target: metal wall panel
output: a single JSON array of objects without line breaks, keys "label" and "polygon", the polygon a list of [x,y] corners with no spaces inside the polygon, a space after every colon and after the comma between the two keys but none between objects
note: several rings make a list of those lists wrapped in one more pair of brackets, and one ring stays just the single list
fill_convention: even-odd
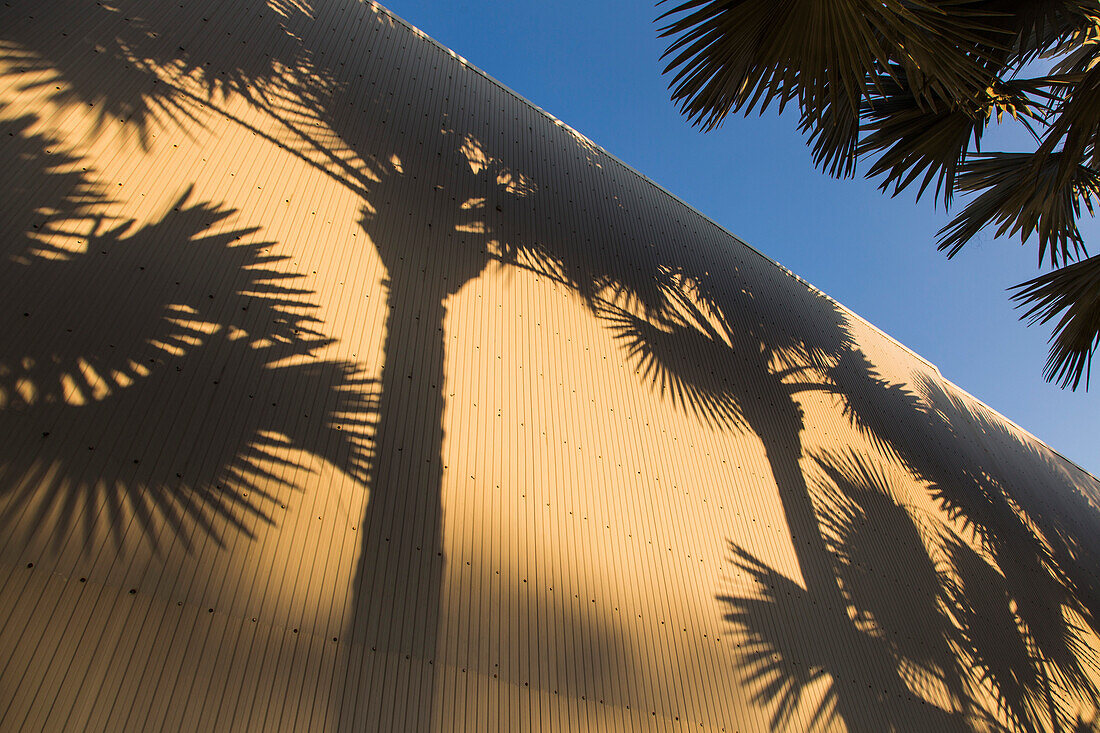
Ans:
[{"label": "metal wall panel", "polygon": [[0,328],[0,730],[806,730],[1064,730],[1096,720],[1100,617],[1100,483],[940,377],[935,368],[377,5],[346,0],[237,0],[176,3],[13,0],[0,10],[0,153],[3,157]]}]

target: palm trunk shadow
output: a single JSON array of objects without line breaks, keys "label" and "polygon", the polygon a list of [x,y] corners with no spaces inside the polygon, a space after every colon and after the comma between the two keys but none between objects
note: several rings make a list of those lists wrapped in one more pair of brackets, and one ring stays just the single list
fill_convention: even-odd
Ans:
[{"label": "palm trunk shadow", "polygon": [[[377,428],[368,484],[370,492],[361,527],[362,548],[354,583],[350,625],[354,648],[363,650],[360,670],[349,675],[349,687],[341,711],[341,728],[380,730],[402,725],[421,731],[435,727],[433,718],[444,559],[442,541],[442,500],[446,338],[446,300],[480,274],[491,258],[484,238],[463,231],[471,212],[438,199],[441,188],[410,175],[396,175],[377,196],[384,204],[361,221],[387,270],[387,314]],[[401,694],[356,701],[353,690],[401,690]]]},{"label": "palm trunk shadow", "polygon": [[[819,600],[814,611],[826,628],[848,629],[848,608],[836,579],[833,557],[827,545],[801,464],[802,452],[801,433],[804,427],[800,408],[779,376],[766,367],[755,373],[761,383],[756,385],[765,394],[771,393],[776,400],[768,405],[767,414],[755,414],[751,407],[745,411],[746,421],[763,444],[771,473],[777,489],[793,548],[808,596]],[[852,731],[881,731],[882,720],[876,721],[868,713],[867,690],[844,675],[834,675],[830,691],[833,701],[835,715]],[[758,395],[743,394],[742,405],[764,404]]]},{"label": "palm trunk shadow", "polygon": [[[744,429],[757,437],[762,445],[781,505],[804,590],[799,590],[815,620],[800,618],[797,625],[815,624],[834,631],[832,653],[844,662],[827,667],[830,677],[827,705],[817,713],[828,716],[828,724],[838,721],[851,730],[868,731],[883,730],[887,706],[870,704],[865,677],[851,672],[859,668],[860,650],[871,653],[851,627],[848,603],[839,584],[835,557],[823,532],[818,509],[803,470],[802,432],[807,425],[796,394],[806,391],[836,391],[821,370],[822,366],[850,348],[843,315],[829,309],[812,343],[777,332],[760,312],[751,295],[736,299],[731,292],[699,287],[689,279],[670,279],[677,288],[668,298],[686,317],[674,311],[659,316],[656,324],[607,303],[600,310],[645,375],[658,387],[705,422],[720,429]],[[781,728],[791,709],[782,690],[800,676],[799,659],[782,659],[786,667],[763,696],[769,702],[780,700],[772,729]],[[876,663],[877,679],[893,693],[904,688],[897,668],[882,658]],[[693,292],[702,296],[700,305],[691,300]]]},{"label": "palm trunk shadow", "polygon": [[364,652],[365,666],[384,676],[386,689],[403,691],[404,699],[390,695],[358,708],[354,720],[347,721],[353,729],[379,729],[403,721],[417,729],[427,729],[431,717],[443,566],[442,547],[442,444],[444,343],[443,332],[445,309],[440,296],[423,287],[407,288],[391,283],[375,449],[369,479],[370,495],[361,526],[363,544],[356,574],[352,615],[352,642]]}]

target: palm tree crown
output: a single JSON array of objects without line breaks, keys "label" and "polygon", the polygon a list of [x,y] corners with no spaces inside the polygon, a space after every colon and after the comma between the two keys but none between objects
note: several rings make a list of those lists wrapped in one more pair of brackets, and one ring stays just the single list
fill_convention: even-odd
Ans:
[{"label": "palm tree crown", "polygon": [[[1074,390],[1088,376],[1092,355],[1100,341],[1100,257],[1089,258],[1077,224],[1083,206],[1091,215],[1094,196],[1100,198],[1100,6],[1095,0],[685,0],[660,16],[662,37],[672,39],[664,55],[673,100],[692,123],[710,131],[731,114],[795,106],[816,165],[834,177],[853,177],[859,159],[872,159],[865,176],[880,179],[882,190],[894,195],[914,184],[918,201],[935,182],[935,197],[950,207],[954,192],[966,194],[966,203],[940,232],[938,246],[951,257],[986,226],[995,226],[996,235],[1019,236],[1023,242],[1037,234],[1039,262],[1048,261],[1053,270],[1012,289],[1026,320],[1043,323],[1056,319],[1044,376]],[[1006,116],[1027,127],[1036,149],[1024,152],[980,152],[983,130]]]}]

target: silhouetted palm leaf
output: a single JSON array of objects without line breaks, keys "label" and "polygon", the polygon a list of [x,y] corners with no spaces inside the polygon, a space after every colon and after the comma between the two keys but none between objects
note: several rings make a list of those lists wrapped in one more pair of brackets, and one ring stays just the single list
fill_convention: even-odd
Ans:
[{"label": "silhouetted palm leaf", "polygon": [[936,198],[942,194],[945,204],[950,202],[959,166],[965,161],[971,144],[979,150],[982,135],[992,115],[999,117],[1006,113],[1014,117],[1036,118],[1047,108],[1034,98],[1048,96],[1042,83],[1034,80],[1014,80],[994,83],[970,104],[944,105],[937,109],[929,109],[907,88],[889,77],[881,81],[882,97],[864,105],[863,115],[865,136],[861,139],[858,150],[860,157],[881,153],[865,175],[869,178],[885,175],[880,187],[884,191],[892,187],[891,195],[895,195],[919,179],[918,200],[932,181],[936,180]]},{"label": "silhouetted palm leaf", "polygon": [[1013,299],[1020,302],[1018,307],[1029,307],[1023,317],[1033,322],[1046,323],[1061,314],[1051,338],[1052,344],[1044,373],[1049,381],[1056,381],[1063,387],[1077,388],[1083,376],[1087,387],[1092,355],[1100,341],[1100,256],[1094,256],[1082,261],[1068,265],[1016,286]]},{"label": "silhouetted palm leaf", "polygon": [[1065,42],[1082,29],[1082,20],[1097,12],[1094,0],[986,0],[980,3],[983,8],[1001,15],[990,19],[992,23],[1009,31],[1015,39],[1010,54],[1005,60],[1006,66],[1019,69],[1029,62]]},{"label": "silhouetted palm leaf", "polygon": [[1071,162],[1084,162],[1094,169],[1100,168],[1100,149],[1097,142],[1100,136],[1100,54],[1100,25],[1080,34],[1085,40],[1055,67],[1052,77],[1052,89],[1058,100],[1053,119],[1041,149],[1045,151],[1055,150],[1059,145],[1065,161],[1062,173],[1063,178],[1072,176]]},{"label": "silhouetted palm leaf", "polygon": [[957,182],[957,189],[966,192],[981,192],[964,210],[939,232],[938,248],[953,256],[986,226],[997,225],[996,236],[1020,234],[1025,242],[1033,232],[1038,234],[1040,262],[1048,252],[1052,266],[1071,259],[1084,251],[1084,243],[1077,226],[1082,204],[1092,213],[1092,199],[1100,196],[1100,173],[1083,165],[1075,165],[1073,176],[1065,181],[1060,174],[1063,158],[1062,154],[988,153],[979,155],[964,165]]},{"label": "silhouetted palm leaf", "polygon": [[985,87],[988,82],[983,66],[985,58],[1004,36],[987,23],[985,12],[957,3],[845,0],[830,3],[793,0],[689,0],[662,14],[658,21],[677,16],[661,29],[661,36],[674,38],[663,58],[670,58],[665,73],[677,70],[670,85],[683,113],[706,130],[716,127],[729,112],[751,112],[759,105],[762,112],[774,100],[782,107],[791,100],[798,100],[805,129],[821,141],[814,157],[835,175],[851,175],[860,102],[873,94],[874,74],[898,65],[907,76],[909,84],[922,99],[951,99]]},{"label": "silhouetted palm leaf", "polygon": [[[935,180],[937,197],[950,205],[954,191],[977,194],[940,233],[939,246],[952,256],[987,226],[996,225],[996,236],[1038,234],[1040,262],[1048,253],[1052,264],[1063,263],[1085,250],[1076,222],[1083,206],[1092,214],[1092,197],[1100,197],[1100,64],[1100,7],[1092,0],[830,0],[686,0],[662,15],[661,37],[672,39],[664,55],[673,100],[688,119],[707,130],[717,127],[730,113],[763,111],[774,101],[781,111],[792,101],[799,107],[800,129],[807,137],[815,164],[834,176],[853,176],[858,158],[877,156],[866,176],[883,178],[881,188],[895,195],[912,184],[918,185],[918,200]],[[1024,124],[1038,142],[1036,153],[979,153],[985,127],[1007,115]],[[1011,77],[1043,53],[1062,58],[1050,75],[1024,81]],[[1047,378],[1075,384],[1080,374],[1063,380],[1057,367],[1047,367]],[[1089,326],[1100,334],[1100,318]]]}]

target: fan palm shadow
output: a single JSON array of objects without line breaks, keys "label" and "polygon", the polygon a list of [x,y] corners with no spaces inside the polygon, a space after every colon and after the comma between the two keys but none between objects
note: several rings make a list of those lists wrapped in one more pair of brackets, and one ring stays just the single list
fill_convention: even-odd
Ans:
[{"label": "fan palm shadow", "polygon": [[[788,728],[804,693],[824,678],[827,691],[811,718],[824,726],[839,717],[851,730],[909,729],[913,720],[924,720],[930,729],[1089,730],[1076,705],[1097,706],[1097,654],[1089,645],[1090,617],[1073,577],[1059,569],[1057,542],[1049,543],[1042,527],[1065,521],[1065,514],[1031,520],[1041,506],[1031,505],[1026,515],[1012,497],[1007,475],[970,457],[953,466],[935,458],[940,440],[962,442],[973,419],[932,380],[918,380],[925,400],[877,376],[861,352],[852,351],[832,366],[833,379],[854,421],[926,486],[948,517],[976,539],[982,556],[940,521],[924,527],[893,499],[884,475],[858,456],[819,455],[814,460],[826,480],[818,483],[813,501],[831,565],[817,584],[807,573],[817,571],[800,562],[805,588],[733,544],[733,564],[755,581],[756,594],[719,597],[731,609],[726,618],[746,636],[748,652],[741,666],[760,703],[775,706],[772,729]],[[821,586],[841,588],[843,613],[829,612],[830,600],[814,593]],[[912,699],[931,690],[946,702],[944,709],[910,705]],[[989,420],[984,430],[1008,432]],[[844,707],[844,698],[861,699],[860,705]],[[798,620],[814,617],[813,630]],[[1009,455],[1028,454],[1020,444]],[[803,539],[792,530],[793,542]]]},{"label": "fan palm shadow", "polygon": [[297,485],[287,452],[299,451],[328,462],[363,482],[373,426],[373,385],[353,363],[317,359],[313,354],[332,342],[321,334],[308,291],[294,285],[300,276],[283,272],[272,242],[254,241],[257,228],[235,229],[227,226],[234,212],[208,202],[192,202],[189,188],[160,219],[146,225],[108,220],[96,212],[87,172],[74,173],[79,159],[32,151],[48,141],[23,134],[0,138],[0,155],[9,160],[21,191],[45,191],[63,175],[63,206],[23,196],[28,210],[37,212],[32,230],[4,232],[0,284],[8,326],[0,331],[0,423],[11,438],[0,451],[1,519],[12,542],[14,526],[40,539],[86,547],[103,539],[121,548],[128,538],[155,548],[176,539],[190,548],[203,533],[218,537],[230,525],[249,534],[255,521],[271,521],[276,500]]},{"label": "fan palm shadow", "polygon": [[[751,289],[748,280],[720,280],[698,269],[690,275],[681,267],[671,281],[666,300],[671,306],[646,317],[610,302],[598,309],[645,380],[667,398],[718,430],[747,430],[761,441],[779,496],[797,560],[807,588],[801,594],[815,608],[814,617],[839,634],[849,625],[842,589],[832,570],[834,562],[802,467],[805,420],[798,396],[817,391],[842,401],[845,394],[831,373],[854,347],[845,316],[834,303],[780,274],[767,288]],[[841,718],[850,728],[874,730],[875,710],[867,704],[867,691],[850,685],[831,686],[829,703],[816,711],[815,720]],[[797,659],[786,659],[756,676],[775,676],[763,698],[779,702],[774,725],[788,722],[801,685],[813,682]],[[811,322],[787,329],[768,315],[785,309],[806,313]],[[884,686],[899,674],[880,653],[878,660]],[[763,573],[753,560],[744,569]]]},{"label": "fan palm shadow", "polygon": [[269,86],[277,87],[290,76],[303,89],[307,80],[322,86],[321,70],[294,29],[313,20],[313,10],[306,2],[164,3],[153,6],[140,0],[126,0],[82,5],[77,13],[69,3],[40,3],[23,0],[7,4],[0,14],[0,52],[7,58],[7,72],[21,93],[43,92],[53,104],[94,110],[93,134],[104,132],[110,124],[122,122],[137,134],[139,144],[147,149],[155,129],[196,119],[196,106],[235,94],[259,101]]},{"label": "fan palm shadow", "polygon": [[[790,728],[804,699],[815,703],[810,726],[829,727],[840,716],[849,730],[1048,730],[1086,729],[1073,704],[1075,696],[1096,699],[1087,679],[1067,671],[1058,658],[1051,658],[1019,610],[1017,590],[994,562],[983,557],[940,521],[926,517],[921,521],[893,498],[883,473],[857,454],[838,456],[827,453],[814,459],[824,476],[816,490],[823,530],[834,562],[832,576],[843,590],[845,614],[823,613],[827,601],[814,597],[808,578],[805,586],[767,566],[764,562],[731,541],[731,563],[751,581],[752,591],[719,597],[745,651],[740,668],[758,703],[775,707],[772,729]],[[1079,663],[1095,663],[1095,653],[1073,632],[1065,641]],[[842,714],[838,704],[845,695],[862,697],[862,705]],[[814,688],[826,690],[815,699]]]},{"label": "fan palm shadow", "polygon": [[[47,135],[31,131],[40,120],[36,115],[25,114],[21,116],[0,120],[0,154],[20,175],[7,175],[0,184],[0,196],[5,203],[6,231],[0,254],[13,263],[25,264],[33,257],[47,257],[65,254],[56,248],[55,239],[65,241],[74,232],[85,230],[92,222],[97,211],[109,202],[102,186],[96,184],[79,168],[80,158],[62,149],[59,141]],[[6,117],[7,106],[0,104],[0,117]]]},{"label": "fan palm shadow", "polygon": [[[371,173],[377,179],[362,210],[361,225],[384,266],[387,311],[374,446],[368,470],[369,498],[361,524],[363,538],[353,596],[350,637],[369,655],[379,655],[388,676],[412,675],[398,687],[408,692],[409,700],[385,699],[377,706],[352,706],[368,719],[351,719],[352,712],[343,710],[341,724],[357,728],[382,725],[391,716],[415,727],[427,727],[431,718],[444,562],[442,539],[443,512],[442,499],[445,396],[449,389],[444,368],[448,341],[461,337],[461,329],[447,325],[448,300],[495,262],[499,265],[512,237],[501,223],[503,212],[534,192],[534,183],[487,153],[473,133],[444,128],[439,148],[444,158],[432,172],[405,168],[416,151],[399,147],[384,154],[371,150],[355,151],[372,163]],[[413,672],[404,671],[410,659]]]},{"label": "fan palm shadow", "polygon": [[[834,632],[819,637],[845,639],[849,648],[863,650],[855,657],[825,659],[826,650],[800,648],[816,639],[806,630],[774,629],[749,659],[750,680],[761,685],[760,701],[777,706],[773,727],[787,726],[802,692],[821,675],[807,676],[806,653],[829,678],[828,695],[815,712],[814,722],[843,720],[850,729],[906,729],[908,718],[960,730],[1005,719],[1015,729],[1072,727],[1074,701],[1095,701],[1096,660],[1083,633],[1092,616],[1089,605],[1094,579],[1087,564],[1095,509],[1078,485],[1009,435],[996,421],[968,414],[932,380],[918,380],[921,397],[882,379],[849,337],[845,316],[830,302],[807,290],[798,312],[816,313],[817,321],[790,337],[764,315],[783,294],[711,284],[679,269],[663,309],[646,316],[609,300],[596,309],[622,343],[638,374],[674,404],[717,429],[748,430],[761,440],[780,496],[805,589],[795,594],[794,584],[737,550],[739,567],[773,588],[786,583],[789,593],[769,599],[724,599],[739,606],[731,620],[746,621],[750,607],[760,633],[777,618],[800,618],[803,610],[778,607],[781,600],[799,598],[814,609],[813,618]],[[1025,642],[1038,654],[1003,662],[994,643],[967,643],[967,635],[978,623],[960,624],[972,607],[934,567],[925,567],[921,583],[923,603],[902,593],[902,605],[885,606],[874,598],[900,598],[894,586],[864,575],[859,583],[851,569],[882,564],[886,556],[871,539],[853,532],[853,503],[887,495],[882,479],[857,458],[815,457],[818,466],[838,488],[822,494],[807,487],[801,464],[803,417],[796,395],[817,390],[834,396],[857,428],[925,485],[949,517],[975,532],[1004,576]],[[994,453],[1040,463],[1038,470],[1065,478],[1059,487],[1077,516],[1053,509],[988,453],[969,454],[952,464],[942,444],[980,445],[974,431],[986,442],[1009,441]],[[905,681],[918,668],[954,701],[939,721],[923,706],[909,710],[914,694]],[[983,709],[960,669],[960,659],[974,660],[996,702],[995,710]],[[860,633],[861,617],[849,618],[854,589],[871,619],[895,628],[890,642]],[[927,556],[903,513],[896,512],[888,532],[903,538],[909,563]],[[891,516],[890,503],[877,500],[875,527]],[[896,644],[919,628],[922,649]],[[1026,686],[1014,681],[1013,674],[1031,680]],[[900,568],[893,577],[913,582]],[[869,698],[867,685],[883,689]]]},{"label": "fan palm shadow", "polygon": [[[1098,578],[1095,564],[1100,526],[1100,484],[1086,473],[1055,459],[1048,449],[1025,439],[984,408],[949,390],[942,382],[918,374],[913,392],[896,386],[851,393],[851,401],[861,403],[852,414],[857,427],[872,432],[926,490],[946,515],[971,536],[1002,578],[1015,617],[1044,676],[1048,667],[1059,687],[1098,706],[1095,680],[1100,667],[1085,638],[1097,636]],[[1009,707],[1022,726],[1037,725],[1027,706],[1028,696],[1017,695]],[[886,386],[867,364],[854,359],[844,366],[861,371],[872,385]],[[1062,700],[1051,700],[1045,707],[1047,720],[1067,717]],[[1002,675],[1006,689],[1020,686]],[[1035,676],[1022,668],[1014,673]],[[988,673],[996,685],[997,674]]]},{"label": "fan palm shadow", "polygon": [[[742,649],[741,672],[758,705],[775,708],[770,723],[771,730],[802,729],[829,729],[839,724],[852,731],[925,730],[971,730],[960,713],[922,704],[901,675],[900,661],[885,642],[861,630],[853,623],[843,623],[840,614],[821,614],[825,603],[797,581],[775,570],[739,546],[731,542],[731,564],[753,581],[758,591],[750,595],[718,596],[727,609],[724,619],[733,626]],[[804,700],[814,706],[809,714],[799,714]],[[861,705],[843,705],[844,698],[859,698]]]},{"label": "fan palm shadow", "polygon": [[[427,721],[431,710],[442,569],[442,458],[446,344],[462,333],[446,332],[446,301],[493,263],[535,272],[576,292],[636,361],[642,381],[660,385],[673,400],[716,428],[747,428],[762,439],[803,564],[820,567],[827,556],[800,465],[804,420],[796,395],[807,392],[837,392],[826,373],[851,346],[844,316],[830,302],[783,275],[776,292],[752,291],[736,273],[711,274],[710,252],[655,238],[644,246],[614,232],[630,220],[615,197],[586,200],[586,215],[570,222],[575,229],[567,233],[548,212],[564,204],[558,192],[545,189],[508,164],[509,147],[465,116],[444,116],[444,129],[435,131],[399,102],[415,92],[401,78],[358,80],[358,88],[337,78],[334,94],[317,113],[378,179],[369,188],[363,225],[385,268],[388,303],[376,449],[371,465],[361,558],[354,596],[353,635],[368,654],[384,654],[396,673],[404,662],[419,660],[410,698]],[[793,298],[809,320],[798,328],[776,328],[768,312]],[[431,170],[410,167],[422,158],[422,144],[443,157]],[[347,107],[375,106],[365,119],[337,113]],[[390,701],[369,713],[385,720],[401,702]],[[834,582],[818,590],[839,608],[839,590]],[[343,97],[356,89],[371,88],[371,101]],[[561,155],[568,160],[576,146],[566,145]]]},{"label": "fan palm shadow", "polygon": [[929,414],[935,415],[939,426],[960,437],[977,435],[988,448],[982,453],[967,449],[968,471],[962,476],[948,477],[940,466],[926,462],[921,471],[945,512],[962,520],[980,535],[984,547],[1003,565],[1014,565],[1023,574],[1051,584],[1041,596],[1056,599],[1083,615],[1093,630],[1100,634],[1100,572],[1094,562],[1100,551],[1100,483],[1080,470],[1056,460],[1050,452],[1024,440],[1001,421],[993,419],[985,408],[968,404],[929,378],[917,379],[917,390]]},{"label": "fan palm shadow", "polygon": [[[311,315],[307,294],[274,269],[262,249],[206,232],[229,212],[217,205],[187,203],[147,228],[94,219],[95,190],[77,177],[59,202],[27,202],[34,211],[63,211],[40,222],[49,236],[21,227],[12,236],[11,257],[37,285],[24,318],[73,329],[63,337],[36,336],[26,323],[10,331],[3,371],[4,417],[44,432],[39,464],[11,449],[6,477],[15,485],[50,485],[50,496],[86,496],[88,506],[158,506],[179,517],[178,492],[204,524],[270,517],[273,498],[241,507],[238,495],[280,485],[280,455],[299,449],[339,465],[370,488],[353,600],[352,638],[397,660],[414,655],[432,666],[437,643],[442,558],[442,457],[447,300],[494,262],[533,270],[577,292],[623,345],[645,382],[716,429],[751,430],[763,443],[810,595],[831,610],[822,624],[845,629],[847,603],[830,540],[804,476],[800,393],[832,393],[858,425],[940,496],[944,507],[992,538],[988,546],[1003,567],[1020,567],[1053,589],[1051,606],[1024,607],[1034,626],[1067,607],[1095,626],[1098,615],[1095,536],[1088,501],[1052,519],[1037,493],[1018,490],[1009,470],[978,454],[963,471],[933,455],[946,429],[976,423],[961,412],[945,422],[919,398],[881,379],[851,341],[842,312],[785,275],[761,288],[732,264],[718,278],[712,261],[677,239],[638,243],[611,231],[625,221],[613,202],[593,197],[569,234],[546,212],[567,209],[566,199],[511,168],[512,150],[469,118],[454,115],[437,133],[405,102],[420,88],[384,64],[366,64],[367,80],[310,50],[322,29],[302,2],[236,3],[204,13],[194,4],[146,18],[141,4],[129,2],[95,10],[102,17],[66,41],[63,6],[16,5],[25,18],[0,25],[7,55],[59,88],[59,103],[95,104],[101,119],[127,118],[144,137],[162,116],[187,117],[192,103],[227,94],[243,94],[289,132],[291,141],[266,136],[364,197],[363,225],[386,268],[388,306],[383,375],[375,386],[344,362],[312,362],[310,354],[328,343]],[[110,415],[148,413],[141,406],[179,403],[173,372],[201,374],[199,400],[225,401],[222,367],[232,363],[249,380],[239,388],[274,408],[212,431],[218,442],[200,476],[151,473],[153,442],[135,464],[107,466],[99,455],[78,475],[70,448],[88,450],[110,400],[134,400]],[[134,255],[153,242],[194,283],[210,276],[188,253],[214,251],[213,264],[238,279],[202,300],[174,294],[203,292],[160,274],[152,286],[151,262]],[[1038,643],[1064,676],[1077,678],[1069,614]],[[97,257],[122,262],[119,290],[109,297],[77,274]],[[246,32],[279,51],[263,57],[247,44],[206,44],[201,65],[191,40]],[[17,510],[76,517],[73,502],[23,497]],[[65,311],[42,285],[52,278],[52,271],[88,305]],[[865,721],[855,689],[839,688],[833,711],[844,720]],[[432,672],[407,685],[409,704],[432,710]],[[123,331],[100,343],[88,324],[128,312]],[[318,408],[302,419],[281,415],[285,391]],[[409,167],[424,156],[419,144],[435,145],[444,159],[434,173]],[[129,417],[111,431],[146,436],[150,423]],[[203,441],[167,430],[185,454],[196,455]],[[1004,512],[1024,505],[1042,537]],[[775,312],[806,314],[797,328],[775,324]],[[335,137],[312,136],[302,121],[322,121]],[[134,476],[106,487],[81,476]],[[399,702],[389,698],[370,715],[385,718]],[[217,412],[194,413],[193,425],[210,425]],[[884,666],[901,652],[877,652]],[[991,510],[974,497],[994,497]],[[250,490],[224,493],[235,482]],[[371,449],[376,412],[377,450]],[[571,155],[577,140],[563,139]]]}]

